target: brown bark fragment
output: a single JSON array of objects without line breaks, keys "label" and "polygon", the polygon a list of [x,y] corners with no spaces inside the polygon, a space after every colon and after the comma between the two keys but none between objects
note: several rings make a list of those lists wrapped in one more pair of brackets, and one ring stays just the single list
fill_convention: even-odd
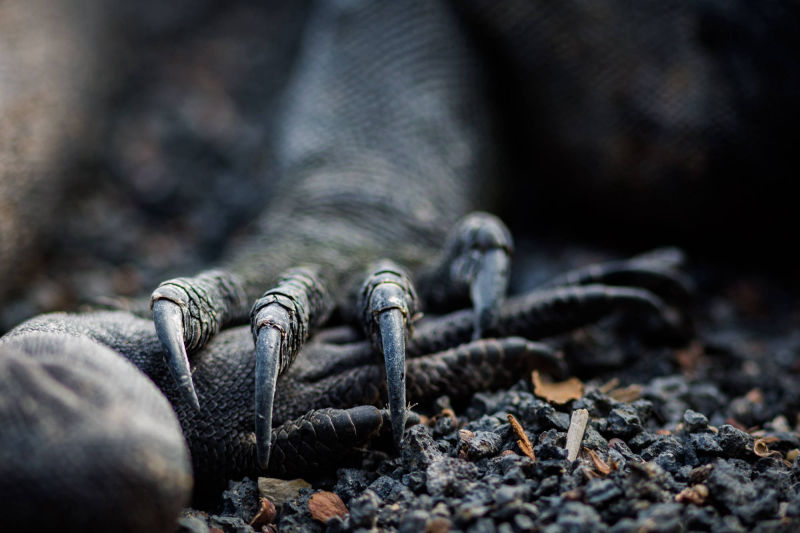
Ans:
[{"label": "brown bark fragment", "polygon": [[677,502],[685,502],[694,504],[700,506],[704,504],[709,494],[709,490],[705,484],[698,484],[683,490],[674,497]]},{"label": "brown bark fragment", "polygon": [[260,509],[251,521],[249,525],[258,531],[264,526],[274,523],[277,513],[274,504],[265,498],[260,498]]},{"label": "brown bark fragment", "polygon": [[508,414],[507,417],[510,424],[513,430],[518,437],[517,443],[523,453],[533,461],[536,461],[532,445],[525,432],[517,420],[512,414]]},{"label": "brown bark fragment", "polygon": [[308,503],[308,507],[313,519],[325,523],[333,517],[338,517],[342,518],[348,514],[348,510],[339,496],[333,492],[321,491],[314,494],[310,499]]},{"label": "brown bark fragment", "polygon": [[609,474],[616,469],[607,463],[593,450],[588,448],[584,448],[590,457],[594,465],[597,472],[603,476],[605,476]]}]

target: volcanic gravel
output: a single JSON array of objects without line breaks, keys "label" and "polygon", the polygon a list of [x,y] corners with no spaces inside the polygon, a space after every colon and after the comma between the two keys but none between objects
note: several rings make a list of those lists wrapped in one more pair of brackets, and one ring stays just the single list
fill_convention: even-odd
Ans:
[{"label": "volcanic gravel", "polygon": [[[795,375],[800,338],[791,333],[769,336],[770,341],[758,340],[759,327],[732,319],[736,309],[728,309],[729,330],[704,323],[690,345],[666,348],[626,333],[622,321],[613,320],[552,341],[561,347],[572,367],[594,349],[597,366],[605,369],[586,381],[583,397],[559,406],[535,395],[530,379],[523,379],[507,391],[476,393],[466,404],[451,406],[447,396],[419,409],[430,416],[408,430],[399,454],[377,448],[365,451],[361,463],[309,481],[313,488],[300,489],[298,496],[277,506],[277,516],[271,526],[280,531],[520,532],[622,531],[796,531],[800,524],[800,435],[797,431],[798,388]],[[210,512],[187,511],[181,522],[184,531],[252,531],[248,524],[259,508],[256,480],[231,481],[218,510]],[[332,491],[341,498],[350,514],[323,522],[312,517],[307,500],[319,491]],[[577,459],[569,462],[565,445],[572,411],[585,408],[590,414]],[[534,446],[535,462],[523,454],[507,415],[514,415]],[[611,344],[622,353],[610,357],[624,362],[614,369],[601,356]],[[712,297],[707,302],[727,306]]]}]

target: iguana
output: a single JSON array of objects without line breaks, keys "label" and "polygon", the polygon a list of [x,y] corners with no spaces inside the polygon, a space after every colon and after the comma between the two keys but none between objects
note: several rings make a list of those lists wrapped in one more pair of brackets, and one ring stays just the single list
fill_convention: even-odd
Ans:
[{"label": "iguana", "polygon": [[[664,295],[683,292],[673,252],[665,252],[569,276],[555,284],[570,287],[502,302],[510,241],[502,225],[490,217],[462,218],[480,205],[481,189],[488,187],[494,145],[476,52],[449,8],[435,3],[330,2],[316,12],[284,106],[278,158],[282,178],[252,240],[233,251],[222,268],[162,284],[152,296],[157,325],[128,313],[43,316],[17,328],[2,341],[4,372],[18,379],[5,382],[0,404],[6,420],[41,420],[41,432],[53,439],[63,430],[57,420],[67,417],[81,439],[98,426],[88,411],[91,404],[111,406],[111,422],[101,422],[99,428],[124,437],[109,447],[107,432],[97,435],[99,445],[76,454],[77,476],[66,480],[74,496],[92,506],[94,523],[127,530],[166,530],[188,495],[190,480],[186,451],[168,403],[108,347],[126,356],[155,381],[173,403],[189,445],[199,486],[245,472],[286,471],[301,460],[318,465],[313,446],[276,459],[282,437],[290,444],[305,430],[322,446],[350,446],[382,427],[393,426],[394,439],[401,440],[405,414],[402,351],[424,356],[408,362],[407,388],[419,399],[454,381],[447,371],[461,361],[490,374],[475,381],[463,379],[464,392],[507,382],[507,369],[497,363],[509,360],[527,369],[530,355],[557,365],[545,347],[513,339],[494,344],[481,339],[443,355],[431,355],[483,334],[549,334],[596,319],[621,304],[645,307],[671,321],[657,297],[648,290],[597,286],[604,282],[640,285]],[[79,505],[59,491],[48,491],[47,512],[22,506],[29,493],[18,494],[21,477],[44,472],[33,459],[29,468],[3,475],[2,495],[20,503],[18,514],[6,514],[6,521],[39,516],[44,525],[56,526],[50,516],[69,516],[69,528],[87,525],[69,512]],[[416,298],[403,268],[419,275],[421,302],[445,307],[471,283],[475,309],[419,325],[412,337]],[[321,326],[328,311],[322,287],[326,285],[342,319],[363,314],[369,342],[349,344],[354,334],[330,333],[300,350],[310,329]],[[64,455],[41,445],[47,441],[34,431],[4,434],[2,464],[18,468],[20,452],[34,451],[33,458],[59,463]],[[312,414],[273,433],[269,424],[253,427],[252,397],[256,395],[259,414],[277,424],[315,408],[383,402],[381,374],[388,375],[390,413],[370,409]],[[124,485],[92,494],[80,477],[96,464],[102,478]],[[390,293],[377,308],[357,307],[354,302],[372,303],[373,289],[381,285],[399,289],[406,301]],[[124,461],[110,455],[109,464],[128,469],[120,475],[106,475],[96,451],[124,454]],[[374,277],[363,286],[360,279],[369,263],[387,257],[401,264],[373,267]],[[254,301],[267,298],[253,310],[253,332],[227,327],[248,319]],[[330,434],[353,421],[357,430],[349,442]],[[162,495],[141,509],[140,496],[157,488]],[[375,325],[393,314],[394,330],[386,332]],[[277,380],[277,386],[255,381],[255,373]],[[278,275],[298,265],[311,266],[280,279]],[[253,336],[261,347],[257,364],[252,357]],[[119,512],[132,505],[141,510],[136,516]],[[447,234],[461,220],[465,220],[447,244]],[[329,448],[321,456],[330,459],[340,448]],[[151,420],[160,431],[141,430]],[[485,349],[490,365],[476,354]],[[187,363],[195,370],[187,381]]]}]

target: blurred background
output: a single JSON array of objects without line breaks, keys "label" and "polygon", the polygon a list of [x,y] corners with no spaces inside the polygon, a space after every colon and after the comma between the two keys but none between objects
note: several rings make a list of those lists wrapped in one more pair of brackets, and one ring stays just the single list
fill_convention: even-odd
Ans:
[{"label": "blurred background", "polygon": [[[0,8],[0,332],[37,313],[148,293],[164,278],[191,274],[215,261],[228,245],[240,238],[269,195],[275,120],[311,5],[310,1],[194,0],[124,2],[116,0],[4,0]],[[575,246],[625,255],[665,244],[681,245],[695,258],[738,272],[759,272],[794,288],[798,263],[792,253],[798,213],[792,183],[796,173],[800,77],[800,4],[791,1],[703,0],[676,2],[474,0],[452,3],[479,55],[496,124],[487,136],[497,140],[497,173],[487,177],[496,203],[483,206],[503,216],[528,253],[520,264],[536,269],[536,246],[551,257],[572,255]]]}]

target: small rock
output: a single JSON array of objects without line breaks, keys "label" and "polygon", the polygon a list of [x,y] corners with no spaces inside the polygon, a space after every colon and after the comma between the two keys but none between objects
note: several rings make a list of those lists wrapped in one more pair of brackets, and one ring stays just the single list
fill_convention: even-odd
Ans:
[{"label": "small rock", "polygon": [[381,504],[380,498],[371,490],[367,489],[359,496],[350,502],[350,519],[351,525],[355,528],[362,527],[370,530],[376,523]]},{"label": "small rock", "polygon": [[637,517],[638,531],[645,531],[655,533],[676,533],[682,531],[680,520],[682,508],[680,504],[672,503],[657,503],[641,511]]},{"label": "small rock", "polygon": [[688,440],[694,448],[696,452],[707,455],[716,455],[721,454],[723,450],[719,442],[715,437],[715,435],[708,433],[691,433]]},{"label": "small rock", "polygon": [[238,517],[226,516],[212,516],[209,521],[210,523],[210,532],[215,533],[214,528],[220,529],[225,533],[253,533],[254,531],[247,522]]},{"label": "small rock", "polygon": [[560,526],[562,531],[606,531],[607,527],[603,524],[600,516],[594,508],[579,502],[566,502],[558,512],[556,523]]},{"label": "small rock", "polygon": [[450,531],[451,527],[451,523],[449,519],[438,517],[434,517],[427,522],[425,526],[425,533],[446,533]]},{"label": "small rock", "polygon": [[610,479],[593,479],[586,485],[585,494],[586,502],[594,506],[605,506],[608,502],[617,498],[623,495],[623,491]]},{"label": "small rock", "polygon": [[266,498],[278,508],[286,502],[295,499],[299,496],[300,489],[305,488],[311,488],[311,485],[303,479],[285,480],[274,478],[258,477],[258,492],[261,498]]},{"label": "small rock", "polygon": [[515,531],[525,532],[526,531],[533,531],[535,524],[533,520],[529,517],[523,514],[516,514],[513,519],[513,524]]},{"label": "small rock", "polygon": [[427,522],[429,515],[426,511],[419,509],[409,511],[400,522],[398,530],[399,533],[417,533],[425,530],[425,525]]},{"label": "small rock", "polygon": [[349,502],[353,498],[359,495],[378,477],[375,473],[353,468],[342,468],[337,471],[337,481],[332,490],[340,495],[345,502]]},{"label": "small rock", "polygon": [[682,420],[684,430],[689,433],[693,433],[708,429],[708,418],[704,415],[688,408],[684,413]]},{"label": "small rock", "polygon": [[718,432],[715,436],[723,452],[727,456],[737,458],[744,458],[752,456],[752,452],[754,440],[752,436],[743,431],[736,428],[728,424],[720,426]]},{"label": "small rock", "polygon": [[505,506],[514,503],[522,503],[529,495],[529,490],[527,486],[523,485],[503,485],[494,493],[494,501],[499,506]]},{"label": "small rock", "polygon": [[179,526],[178,533],[209,533],[209,528],[205,521],[199,517],[195,516],[187,516],[184,511],[184,515],[179,518],[178,523]]},{"label": "small rock", "polygon": [[425,472],[417,471],[412,471],[407,474],[403,475],[402,479],[402,483],[415,493],[420,493],[425,489],[426,477]]},{"label": "small rock", "polygon": [[222,516],[228,516],[237,517],[247,523],[256,515],[260,508],[259,496],[257,483],[246,477],[238,482],[230,481],[227,490],[222,493],[222,509],[219,514]]},{"label": "small rock", "polygon": [[461,497],[468,493],[474,485],[479,473],[478,469],[473,463],[450,457],[441,457],[428,467],[426,473],[427,478],[426,485],[429,494],[433,496],[452,496]]},{"label": "small rock", "polygon": [[389,476],[384,475],[377,478],[373,483],[369,485],[369,489],[373,491],[385,503],[393,503],[402,498],[402,494],[408,491],[407,487],[398,481]]},{"label": "small rock", "polygon": [[442,453],[433,439],[428,428],[422,425],[416,425],[407,430],[403,440],[403,444],[401,454],[403,462],[408,468],[419,470],[425,469],[435,461],[442,457]]},{"label": "small rock", "polygon": [[479,431],[474,433],[470,432],[472,436],[467,440],[462,438],[462,450],[465,458],[474,461],[487,457],[495,456],[499,451],[503,440],[501,436],[493,432]]},{"label": "small rock", "polygon": [[612,436],[627,439],[642,431],[642,423],[638,414],[632,406],[628,405],[622,405],[610,411],[607,421],[606,433]]}]

